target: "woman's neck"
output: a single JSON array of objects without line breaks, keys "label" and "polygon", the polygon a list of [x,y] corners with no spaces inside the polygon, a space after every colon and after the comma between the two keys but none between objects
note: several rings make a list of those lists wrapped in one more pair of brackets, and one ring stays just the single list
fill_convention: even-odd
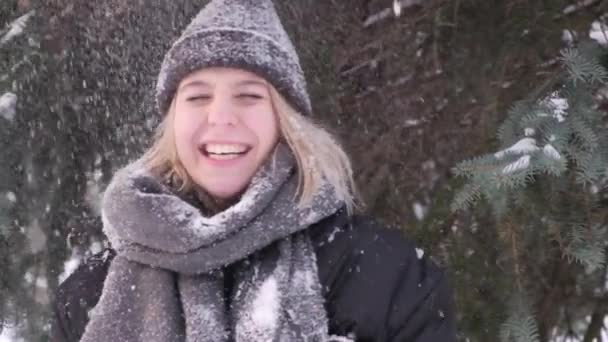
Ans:
[{"label": "woman's neck", "polygon": [[214,215],[225,210],[236,203],[240,198],[240,193],[239,195],[229,199],[223,199],[215,198],[210,195],[205,191],[198,188],[194,190],[196,198],[200,201],[203,207],[204,211],[206,211],[208,215]]}]

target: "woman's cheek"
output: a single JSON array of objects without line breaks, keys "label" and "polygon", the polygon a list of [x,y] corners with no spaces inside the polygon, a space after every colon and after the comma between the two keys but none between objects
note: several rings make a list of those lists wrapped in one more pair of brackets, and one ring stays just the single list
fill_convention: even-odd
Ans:
[{"label": "woman's cheek", "polygon": [[176,116],[174,126],[174,134],[177,147],[183,153],[196,146],[195,136],[196,138],[196,132],[200,124],[195,118],[195,117],[186,113],[181,113]]},{"label": "woman's cheek", "polygon": [[176,128],[178,128],[181,133],[190,133],[196,131],[204,117],[200,114],[200,110],[196,110],[185,108],[182,110],[177,112],[175,119],[175,124]]}]

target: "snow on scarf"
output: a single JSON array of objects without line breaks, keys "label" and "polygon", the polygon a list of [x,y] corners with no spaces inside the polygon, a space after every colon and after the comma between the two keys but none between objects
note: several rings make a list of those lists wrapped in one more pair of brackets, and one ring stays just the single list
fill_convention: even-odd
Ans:
[{"label": "snow on scarf", "polygon": [[[187,342],[220,341],[328,341],[327,319],[318,278],[315,253],[305,228],[337,211],[341,205],[328,183],[321,187],[309,206],[299,209],[296,202],[297,177],[294,157],[288,148],[280,142],[269,160],[261,166],[238,203],[212,217],[203,216],[200,209],[189,204],[136,162],[116,174],[105,192],[102,207],[104,230],[118,254],[110,266],[99,303],[93,310],[81,342],[145,341],[150,342],[183,341]],[[234,289],[227,299],[225,294],[223,268],[234,264]]]}]

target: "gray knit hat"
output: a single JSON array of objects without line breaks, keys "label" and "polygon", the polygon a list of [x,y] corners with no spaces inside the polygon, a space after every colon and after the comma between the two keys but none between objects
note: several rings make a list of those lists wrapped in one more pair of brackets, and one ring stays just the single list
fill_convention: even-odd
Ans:
[{"label": "gray knit hat", "polygon": [[161,67],[157,83],[156,94],[157,103],[160,113],[166,113],[181,80],[190,73],[204,67],[235,67],[255,73],[268,81],[300,112],[305,115],[311,113],[311,106],[304,76],[297,53],[282,24],[271,0],[213,0],[203,8],[183,32],[181,37],[175,42],[166,55]]}]

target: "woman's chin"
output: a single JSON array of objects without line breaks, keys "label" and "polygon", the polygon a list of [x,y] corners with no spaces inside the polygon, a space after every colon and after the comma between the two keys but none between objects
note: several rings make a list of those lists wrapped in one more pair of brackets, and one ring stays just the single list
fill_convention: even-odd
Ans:
[{"label": "woman's chin", "polygon": [[216,184],[209,184],[204,187],[208,195],[215,199],[223,201],[230,200],[235,198],[242,193],[245,187],[244,185],[238,184],[220,184],[214,183]]}]

